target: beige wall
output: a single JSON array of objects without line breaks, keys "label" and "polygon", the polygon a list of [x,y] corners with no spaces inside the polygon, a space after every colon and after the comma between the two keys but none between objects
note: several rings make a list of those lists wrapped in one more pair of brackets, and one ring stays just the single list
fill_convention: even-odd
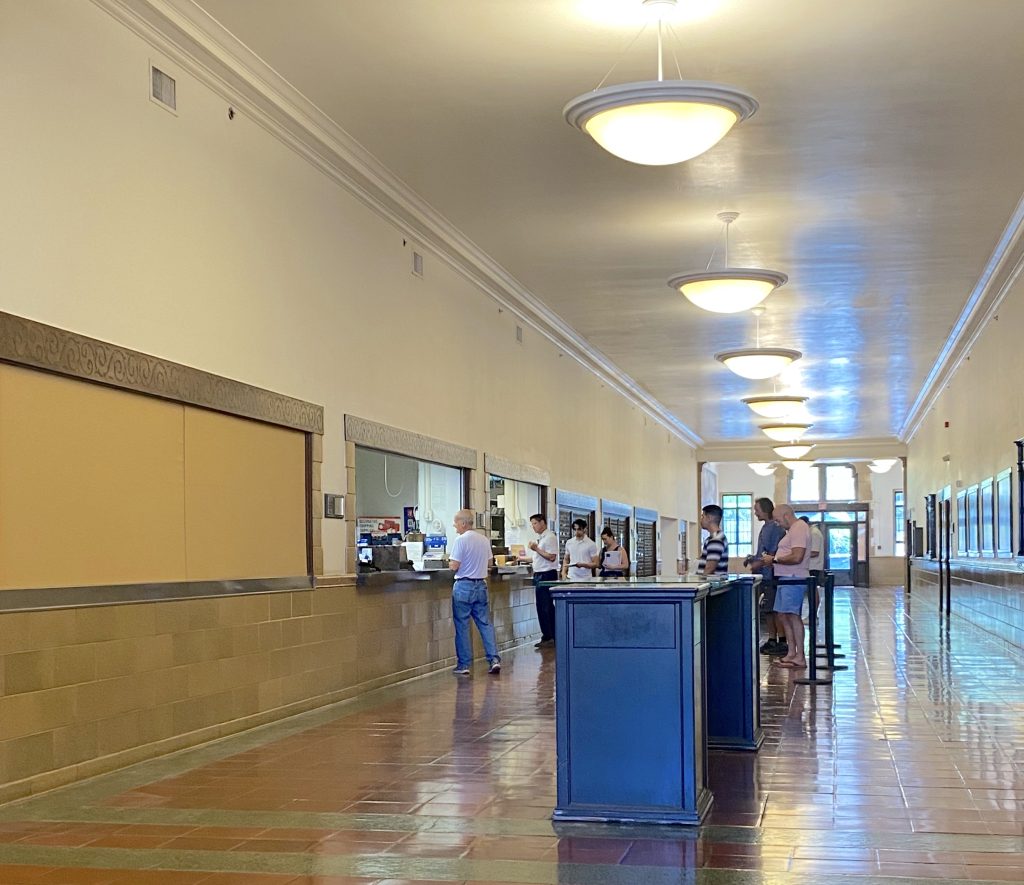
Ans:
[{"label": "beige wall", "polygon": [[[1018,281],[999,307],[997,316],[988,322],[967,359],[961,364],[910,442],[907,468],[908,504],[918,525],[925,526],[924,496],[951,485],[954,507],[957,492],[1016,465],[1016,449],[1012,442],[1024,436],[1024,384],[1024,348],[1021,343],[1024,326],[1024,282]],[[1015,470],[1012,485],[1014,520],[1012,537],[1015,550],[1017,534]]]},{"label": "beige wall", "polygon": [[[323,491],[347,492],[342,418],[346,412],[546,468],[554,485],[674,514],[691,512],[695,486],[692,451],[528,326],[518,344],[515,318],[429,251],[423,280],[412,276],[406,236],[241,112],[229,123],[226,103],[93,4],[41,0],[0,6],[0,97],[8,138],[0,178],[6,211],[0,214],[0,245],[4,277],[0,309],[325,405]],[[177,117],[147,100],[148,60],[153,59],[179,78]],[[344,570],[344,526],[328,520],[322,529],[326,573]],[[543,396],[545,421],[531,421],[534,398]]]}]

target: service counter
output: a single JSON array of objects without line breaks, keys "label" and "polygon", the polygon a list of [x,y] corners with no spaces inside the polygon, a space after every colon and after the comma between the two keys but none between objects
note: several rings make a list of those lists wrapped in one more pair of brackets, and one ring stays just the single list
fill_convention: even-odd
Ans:
[{"label": "service counter", "polygon": [[758,688],[757,625],[752,578],[667,577],[554,582],[551,587],[556,607],[556,652],[557,802],[553,819],[572,820],[700,824],[713,800],[707,785],[707,747],[756,750],[762,740]]}]

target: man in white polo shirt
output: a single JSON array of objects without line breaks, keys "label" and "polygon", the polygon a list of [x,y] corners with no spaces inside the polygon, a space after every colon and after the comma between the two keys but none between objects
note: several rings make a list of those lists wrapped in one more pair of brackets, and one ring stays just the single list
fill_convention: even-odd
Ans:
[{"label": "man in white polo shirt", "polygon": [[531,526],[539,538],[528,545],[533,554],[532,560],[533,580],[538,621],[541,632],[541,638],[534,646],[538,648],[554,645],[555,613],[550,587],[541,584],[558,580],[558,556],[559,544],[557,536],[550,530],[543,514],[534,514],[530,519]]},{"label": "man in white polo shirt", "polygon": [[486,579],[492,554],[489,540],[473,530],[474,514],[472,510],[462,509],[454,516],[454,526],[458,534],[449,553],[450,566],[455,573],[452,601],[457,663],[453,672],[457,675],[469,675],[472,658],[472,648],[469,623],[471,617],[476,623],[489,665],[488,673],[495,674],[500,673],[500,657],[498,653],[493,626],[490,621]]},{"label": "man in white polo shirt", "polygon": [[562,577],[572,579],[584,579],[593,577],[594,564],[598,559],[598,548],[597,543],[586,535],[588,525],[585,520],[578,518],[571,523],[574,534],[565,544],[565,553],[562,569]]}]

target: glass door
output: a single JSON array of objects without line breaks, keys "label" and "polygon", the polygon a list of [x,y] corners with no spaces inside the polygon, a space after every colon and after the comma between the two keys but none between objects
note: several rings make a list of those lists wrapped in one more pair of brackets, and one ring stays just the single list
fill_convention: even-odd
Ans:
[{"label": "glass door", "polygon": [[857,561],[856,524],[825,523],[823,527],[825,535],[825,568],[835,574],[835,586],[850,586],[854,584],[854,568]]}]

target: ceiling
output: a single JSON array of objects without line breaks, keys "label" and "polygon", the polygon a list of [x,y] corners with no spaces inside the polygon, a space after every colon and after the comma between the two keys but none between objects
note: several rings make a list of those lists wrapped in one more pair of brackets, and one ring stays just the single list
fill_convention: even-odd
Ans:
[{"label": "ceiling", "polygon": [[[935,0],[874,0],[829,4],[814,0],[679,0],[685,14],[668,41],[685,79],[713,80],[746,89],[760,101],[760,110],[705,155],[675,167],[642,167],[619,161],[563,121],[560,110],[569,99],[596,86],[620,56],[609,83],[654,79],[656,43],[652,27],[623,55],[647,19],[638,0],[300,0],[197,0],[206,10],[705,442],[765,441],[741,397],[771,391],[771,383],[741,380],[712,359],[713,352],[754,343],[754,317],[705,314],[665,286],[671,274],[704,268],[721,239],[720,210],[741,212],[732,229],[732,263],[781,269],[791,281],[767,299],[760,343],[799,348],[807,357],[782,378],[786,392],[808,394],[814,440],[895,438],[1024,192],[1024,116],[1011,111],[1024,105],[1024,2],[984,0],[936,5]],[[666,76],[677,76],[670,51]]]}]

